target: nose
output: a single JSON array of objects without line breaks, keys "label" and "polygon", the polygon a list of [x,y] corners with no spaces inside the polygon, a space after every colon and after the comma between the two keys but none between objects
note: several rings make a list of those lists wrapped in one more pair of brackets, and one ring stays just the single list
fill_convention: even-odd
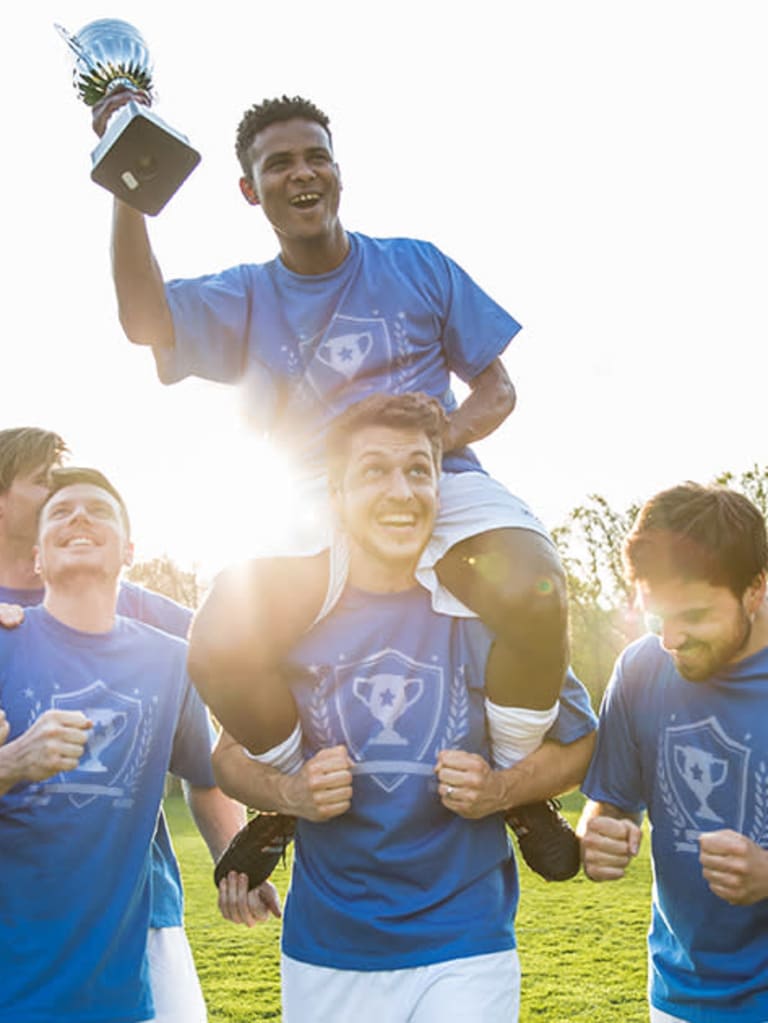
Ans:
[{"label": "nose", "polygon": [[304,159],[299,159],[293,169],[291,177],[297,181],[308,181],[313,179],[316,175],[314,168]]},{"label": "nose", "polygon": [[402,500],[407,500],[411,498],[412,494],[412,488],[409,480],[405,473],[400,469],[396,469],[390,474],[388,492],[389,496]]},{"label": "nose", "polygon": [[668,651],[675,651],[683,645],[686,639],[686,634],[683,628],[671,621],[664,619],[661,623],[661,629],[660,634],[662,646]]}]

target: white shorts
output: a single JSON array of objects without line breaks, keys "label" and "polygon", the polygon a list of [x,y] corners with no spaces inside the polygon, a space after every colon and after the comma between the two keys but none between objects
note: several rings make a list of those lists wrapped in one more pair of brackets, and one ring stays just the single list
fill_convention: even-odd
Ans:
[{"label": "white shorts", "polygon": [[[494,529],[517,528],[530,530],[550,539],[546,528],[525,503],[510,493],[502,484],[481,472],[445,473],[440,478],[439,510],[432,536],[420,559],[416,574],[417,579],[432,595],[432,605],[435,611],[459,617],[475,617],[474,613],[439,583],[435,567],[449,549],[462,540]],[[344,536],[336,532],[331,549],[331,566],[328,592],[322,609],[316,620],[320,620],[330,612],[343,591],[349,569],[349,550]]]},{"label": "white shorts", "polygon": [[283,955],[281,959],[283,1023],[408,1023],[465,1023],[474,1019],[486,1023],[515,1023],[518,1019],[520,995],[520,966],[517,950],[450,960],[426,966],[386,971],[359,971],[334,969],[307,964]]},{"label": "white shorts", "polygon": [[183,927],[150,928],[148,932],[147,952],[150,971],[150,978],[155,1010],[154,1023],[207,1023],[207,1011],[188,940]]}]

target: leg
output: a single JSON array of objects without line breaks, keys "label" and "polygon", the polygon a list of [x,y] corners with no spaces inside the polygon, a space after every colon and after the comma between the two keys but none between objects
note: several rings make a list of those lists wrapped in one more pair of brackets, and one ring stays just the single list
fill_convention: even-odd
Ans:
[{"label": "leg", "polygon": [[435,568],[440,582],[474,612],[494,632],[496,639],[487,665],[486,688],[489,699],[502,706],[516,706],[539,710],[551,707],[558,698],[568,664],[567,607],[565,576],[554,546],[539,533],[524,528],[505,528],[490,530],[460,541],[448,550]]},{"label": "leg", "polygon": [[328,584],[328,552],[309,557],[256,559],[243,566],[227,570],[219,576],[194,619],[190,636],[189,673],[201,696],[226,731],[253,752],[260,753],[277,745],[291,735],[297,720],[295,704],[280,666],[300,637],[311,625],[321,608]]}]

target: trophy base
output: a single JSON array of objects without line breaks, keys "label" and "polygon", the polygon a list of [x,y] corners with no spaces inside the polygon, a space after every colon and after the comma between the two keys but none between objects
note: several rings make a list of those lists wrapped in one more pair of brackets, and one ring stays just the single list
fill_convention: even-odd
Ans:
[{"label": "trophy base", "polygon": [[131,100],[111,118],[107,130],[92,154],[92,166],[91,178],[123,202],[143,213],[154,216],[163,208],[200,161],[200,154],[189,145],[186,138],[166,124],[142,104]]}]

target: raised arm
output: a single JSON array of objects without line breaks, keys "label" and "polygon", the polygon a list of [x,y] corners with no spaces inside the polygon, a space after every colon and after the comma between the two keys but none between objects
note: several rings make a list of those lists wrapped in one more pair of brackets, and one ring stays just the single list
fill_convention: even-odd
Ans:
[{"label": "raised arm", "polygon": [[[134,343],[161,346],[174,346],[173,322],[166,299],[162,274],[151,248],[144,215],[116,199],[113,210],[111,256],[120,322],[128,338]],[[150,105],[148,94],[122,88],[117,88],[92,108],[92,124],[96,135],[102,136],[112,115],[130,100]]]},{"label": "raised arm", "polygon": [[166,298],[162,273],[151,248],[144,215],[116,199],[114,203],[112,228],[111,259],[120,322],[127,337],[136,344],[172,347],[174,343],[174,330],[171,314]]},{"label": "raised arm", "polygon": [[489,435],[509,416],[515,407],[516,399],[515,389],[500,359],[496,359],[469,383],[470,393],[458,408],[448,418],[448,424],[443,438],[444,450],[449,451],[468,445]]}]

